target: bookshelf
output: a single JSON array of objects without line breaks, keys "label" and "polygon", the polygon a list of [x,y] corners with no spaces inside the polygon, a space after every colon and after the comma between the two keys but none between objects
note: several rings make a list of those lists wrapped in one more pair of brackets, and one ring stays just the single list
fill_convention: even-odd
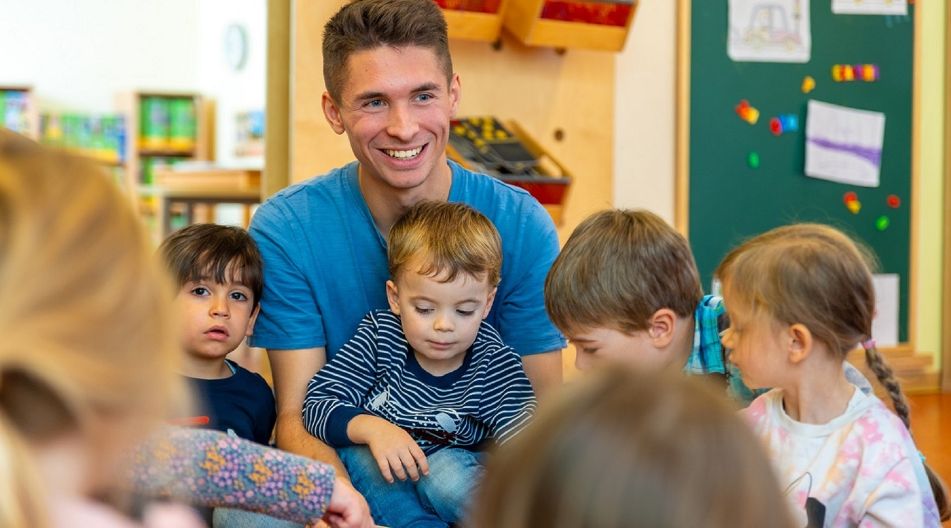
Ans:
[{"label": "bookshelf", "polygon": [[28,86],[0,85],[0,127],[9,129],[34,139],[39,137],[39,121],[35,98],[32,88]]},{"label": "bookshelf", "polygon": [[136,91],[119,95],[119,106],[124,109],[127,116],[126,152],[127,156],[126,186],[134,203],[155,241],[159,242],[164,234],[164,218],[161,201],[162,189],[156,183],[155,170],[189,161],[207,161],[212,159],[213,127],[213,104],[199,94],[188,92]]}]

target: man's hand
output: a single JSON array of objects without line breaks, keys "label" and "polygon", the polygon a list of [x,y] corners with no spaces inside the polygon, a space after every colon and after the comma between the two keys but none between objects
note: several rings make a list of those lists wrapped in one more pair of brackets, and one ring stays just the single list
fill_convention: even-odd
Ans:
[{"label": "man's hand", "polygon": [[428,475],[429,471],[428,464],[426,457],[415,441],[406,431],[382,418],[370,415],[359,415],[351,420],[348,426],[348,434],[353,442],[367,444],[378,465],[382,475],[387,482],[394,483],[394,477],[403,480],[409,478],[413,481],[418,481],[421,475]]}]

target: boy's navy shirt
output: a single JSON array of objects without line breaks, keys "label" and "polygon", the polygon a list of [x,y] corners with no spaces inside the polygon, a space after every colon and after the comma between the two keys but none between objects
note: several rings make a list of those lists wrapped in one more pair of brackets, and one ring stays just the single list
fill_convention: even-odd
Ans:
[{"label": "boy's navy shirt", "polygon": [[203,427],[217,430],[265,445],[269,443],[276,419],[275,399],[269,386],[262,376],[247,370],[226,358],[227,363],[234,373],[229,377],[220,379],[203,379],[186,377],[198,401],[199,411],[209,420]]}]

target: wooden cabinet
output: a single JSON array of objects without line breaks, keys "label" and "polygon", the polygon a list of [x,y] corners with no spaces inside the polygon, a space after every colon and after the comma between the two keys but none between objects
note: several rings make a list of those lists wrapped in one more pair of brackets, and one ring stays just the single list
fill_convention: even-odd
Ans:
[{"label": "wooden cabinet", "polygon": [[526,45],[611,51],[619,51],[623,48],[636,11],[638,0],[618,0],[611,2],[587,0],[508,0],[504,16],[504,28]]},{"label": "wooden cabinet", "polygon": [[497,41],[500,35],[505,7],[509,0],[435,0],[442,9],[448,26],[448,34],[451,39],[456,39],[491,42]]}]

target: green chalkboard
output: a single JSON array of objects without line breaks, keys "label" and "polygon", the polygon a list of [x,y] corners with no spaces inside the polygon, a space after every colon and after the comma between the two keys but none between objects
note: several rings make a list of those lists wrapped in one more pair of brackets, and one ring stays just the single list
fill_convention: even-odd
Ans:
[{"label": "green chalkboard", "polygon": [[[907,16],[832,14],[830,0],[810,1],[811,55],[806,63],[735,62],[729,58],[727,46],[729,3],[725,0],[684,0],[690,3],[689,105],[687,221],[688,234],[705,284],[710,285],[712,271],[728,250],[745,238],[783,224],[802,221],[821,222],[841,228],[870,247],[879,259],[879,272],[899,274],[899,341],[908,341],[908,298],[911,263],[912,117],[914,38],[914,6],[909,6]],[[879,188],[858,187],[808,177],[804,175],[807,103],[810,99],[860,109],[886,114]],[[832,69],[835,64],[877,64],[881,75],[876,82],[833,82]],[[796,114],[799,120],[799,131],[775,136],[770,131],[769,119],[782,114]],[[743,98],[761,112],[755,126],[739,118],[734,108]],[[862,208],[855,215],[846,207],[843,197],[849,191],[856,192]],[[815,78],[816,87],[806,95],[801,88],[805,75]],[[883,215],[890,221],[886,230],[879,230],[875,221]],[[897,209],[887,205],[888,196],[896,195],[902,203]],[[759,167],[753,169],[748,158],[751,151],[759,155]]]}]

